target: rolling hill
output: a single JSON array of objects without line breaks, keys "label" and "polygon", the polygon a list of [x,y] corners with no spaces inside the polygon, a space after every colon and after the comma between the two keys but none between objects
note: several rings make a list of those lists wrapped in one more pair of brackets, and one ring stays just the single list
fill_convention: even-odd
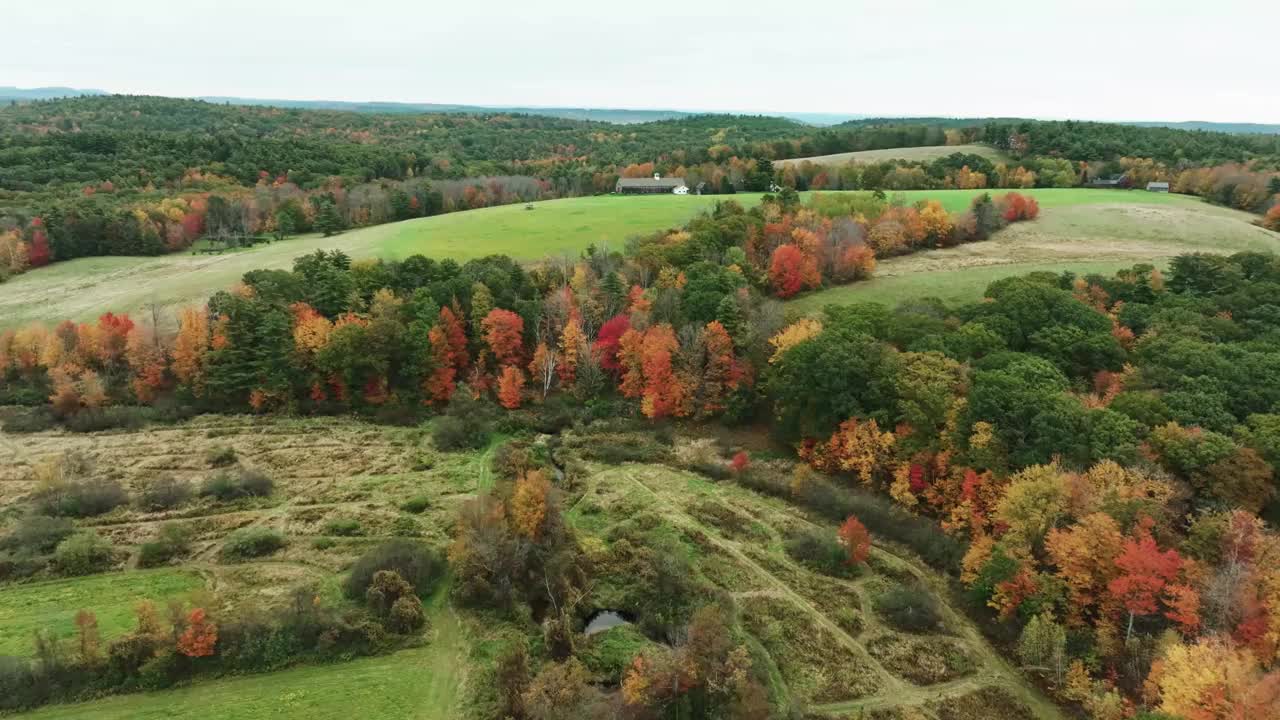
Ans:
[{"label": "rolling hill", "polygon": [[842,165],[852,162],[875,162],[887,160],[933,161],[955,153],[974,154],[989,158],[995,163],[1009,159],[1003,152],[985,145],[969,144],[949,146],[943,145],[860,151],[817,156],[794,158],[774,161],[775,167],[801,163],[806,161],[821,165]]}]

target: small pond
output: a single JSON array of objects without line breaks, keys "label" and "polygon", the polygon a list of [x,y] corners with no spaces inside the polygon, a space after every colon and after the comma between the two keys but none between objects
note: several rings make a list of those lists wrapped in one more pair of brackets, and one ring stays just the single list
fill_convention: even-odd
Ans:
[{"label": "small pond", "polygon": [[632,623],[626,614],[620,611],[610,610],[598,610],[589,618],[584,631],[584,635],[590,636],[618,626]]}]

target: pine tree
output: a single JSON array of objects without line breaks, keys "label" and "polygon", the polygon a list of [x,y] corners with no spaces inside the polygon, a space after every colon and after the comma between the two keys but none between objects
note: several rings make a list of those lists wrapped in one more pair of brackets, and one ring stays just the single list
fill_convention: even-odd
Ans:
[{"label": "pine tree", "polygon": [[735,346],[741,347],[745,338],[743,337],[744,322],[740,307],[734,296],[730,294],[723,297],[717,306],[715,318],[734,341]]},{"label": "pine tree", "polygon": [[485,337],[484,320],[494,308],[494,299],[491,291],[484,283],[477,281],[471,286],[471,308],[469,316],[473,338],[479,339]]}]

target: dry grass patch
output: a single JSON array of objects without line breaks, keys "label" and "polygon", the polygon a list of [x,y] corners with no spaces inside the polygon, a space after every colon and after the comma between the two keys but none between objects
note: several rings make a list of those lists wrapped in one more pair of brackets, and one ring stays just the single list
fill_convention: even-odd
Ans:
[{"label": "dry grass patch", "polygon": [[929,685],[950,680],[970,674],[975,671],[975,663],[970,654],[960,642],[948,638],[907,636],[895,634],[884,634],[864,642],[864,646],[885,668],[897,675],[918,685]]},{"label": "dry grass patch", "polygon": [[1036,715],[1020,701],[1003,688],[995,687],[986,687],[971,693],[946,699],[930,704],[930,708],[940,720],[1035,720]]},{"label": "dry grass patch", "polygon": [[747,630],[759,640],[778,666],[789,689],[796,696],[815,703],[831,703],[851,700],[873,694],[881,688],[873,672],[852,649],[840,642],[830,630],[813,622],[812,617],[789,600],[759,594],[741,599],[743,623]]}]

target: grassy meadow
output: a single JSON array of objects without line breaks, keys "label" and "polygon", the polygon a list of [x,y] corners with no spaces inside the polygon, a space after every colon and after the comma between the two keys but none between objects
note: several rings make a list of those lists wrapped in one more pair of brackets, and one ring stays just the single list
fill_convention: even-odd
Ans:
[{"label": "grassy meadow", "polygon": [[[151,258],[123,257],[84,258],[52,265],[0,284],[0,329],[36,321],[89,320],[108,310],[145,314],[154,304],[159,310],[163,325],[171,324],[173,307],[200,301],[238,281],[246,271],[262,268],[288,269],[295,257],[322,249],[340,249],[355,258],[402,258],[415,254],[466,260],[497,253],[528,261],[578,252],[591,245],[621,249],[628,237],[680,225],[718,200],[731,199],[750,205],[759,201],[759,193],[729,196],[601,196],[558,200],[480,209],[353,230],[326,239],[313,234],[223,255],[178,254]],[[1091,252],[1122,252],[1129,256],[1166,257],[1191,246],[1223,252],[1244,244],[1265,245],[1259,228],[1248,226],[1249,215],[1212,206],[1190,196],[1091,189],[1037,189],[1025,191],[1038,199],[1044,211],[1033,232],[1008,230],[992,246],[1023,255],[1017,243],[1078,246]],[[909,202],[936,198],[951,212],[966,209],[978,190],[927,190],[897,193]],[[888,259],[881,264],[881,279],[917,271],[910,259]],[[1115,210],[1129,206],[1153,208],[1150,213]],[[942,286],[973,281],[944,278]],[[1014,264],[1027,261],[1016,258],[987,264]],[[1102,256],[1083,258],[1098,263],[1113,258]],[[1042,264],[1057,257],[1040,257]]]},{"label": "grassy meadow", "polygon": [[42,628],[58,639],[72,638],[76,632],[74,617],[79,609],[91,607],[97,616],[99,630],[104,640],[110,640],[132,629],[135,620],[133,607],[142,600],[151,600],[161,607],[167,598],[186,594],[205,585],[197,574],[173,569],[162,570],[123,572],[13,586],[0,593],[0,655],[25,655],[31,652],[34,633]]},{"label": "grassy meadow", "polygon": [[929,162],[955,153],[974,154],[985,157],[995,162],[1003,162],[1009,159],[1007,155],[999,150],[986,145],[974,144],[948,146],[925,146],[859,151],[773,161],[776,167],[791,164],[798,164],[806,161],[820,165],[843,165],[852,161],[868,163],[889,160],[903,160]]}]

